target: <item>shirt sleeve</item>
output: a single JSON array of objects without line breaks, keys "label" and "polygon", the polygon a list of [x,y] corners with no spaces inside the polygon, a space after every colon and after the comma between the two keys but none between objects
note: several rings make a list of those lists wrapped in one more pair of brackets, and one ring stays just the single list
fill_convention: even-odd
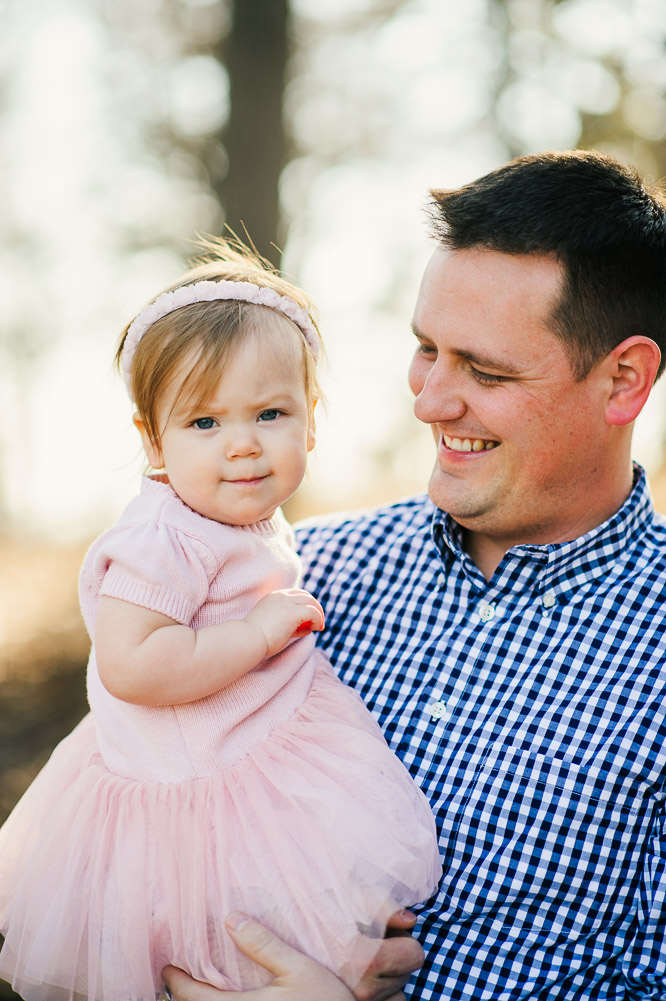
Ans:
[{"label": "shirt sleeve", "polygon": [[218,570],[218,561],[205,543],[168,524],[158,522],[145,525],[135,525],[113,529],[102,536],[84,564],[81,579],[94,603],[102,596],[114,597],[161,613],[182,624],[188,624],[207,597],[211,582]]},{"label": "shirt sleeve", "polygon": [[627,988],[627,997],[633,999],[658,999],[666,1001],[666,818],[662,817],[658,829],[649,842],[645,855],[638,902],[638,929],[624,957],[623,970]]}]

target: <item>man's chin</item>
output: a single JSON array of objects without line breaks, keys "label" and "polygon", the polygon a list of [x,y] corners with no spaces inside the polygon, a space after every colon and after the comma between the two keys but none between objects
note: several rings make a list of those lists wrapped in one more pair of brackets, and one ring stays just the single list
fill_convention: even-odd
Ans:
[{"label": "man's chin", "polygon": [[429,483],[428,490],[429,497],[438,508],[448,514],[466,528],[474,528],[474,521],[488,512],[488,506],[478,492],[468,488],[462,490],[460,480],[456,480],[441,471],[439,467],[435,467]]}]

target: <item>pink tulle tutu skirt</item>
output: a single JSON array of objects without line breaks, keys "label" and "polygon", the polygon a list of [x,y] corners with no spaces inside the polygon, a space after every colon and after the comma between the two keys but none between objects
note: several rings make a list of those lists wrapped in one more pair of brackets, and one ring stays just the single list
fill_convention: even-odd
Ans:
[{"label": "pink tulle tutu skirt", "polygon": [[232,767],[214,777],[174,783],[140,782],[109,772],[99,754],[92,717],[88,716],[59,746],[0,831],[0,928],[7,937],[0,956],[0,972],[27,1001],[64,1001],[71,998],[104,1001],[152,1001],[162,986],[161,969],[168,964],[183,968],[194,977],[224,989],[249,989],[267,983],[271,976],[238,952],[225,931],[224,916],[238,909],[267,925],[286,941],[321,962],[352,986],[358,981],[379,946],[388,916],[396,909],[426,900],[435,890],[440,873],[434,825],[426,800],[386,745],[380,731],[356,695],[325,670],[318,669],[310,696],[297,712]]}]

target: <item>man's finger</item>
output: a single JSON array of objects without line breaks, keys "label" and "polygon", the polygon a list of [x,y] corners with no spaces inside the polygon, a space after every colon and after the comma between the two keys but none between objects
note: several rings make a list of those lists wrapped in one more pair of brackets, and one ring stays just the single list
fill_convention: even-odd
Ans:
[{"label": "man's finger", "polygon": [[425,958],[423,948],[417,940],[408,935],[406,936],[397,936],[386,939],[380,946],[367,971],[381,978],[403,977],[402,987],[409,974],[421,968]]},{"label": "man's finger", "polygon": [[[248,957],[274,975],[274,980],[265,988],[242,995],[242,1000],[268,1001],[276,996],[276,988],[280,997],[290,998],[294,1001],[353,1001],[353,996],[342,982],[329,970],[285,943],[265,927],[241,914],[235,913],[226,918],[227,928],[237,947]],[[225,1001],[227,997],[233,997],[237,995],[224,995]]]},{"label": "man's finger", "polygon": [[226,1001],[233,1001],[233,999],[242,999],[244,995],[240,992],[226,992],[222,994],[218,989],[194,979],[179,969],[169,966],[162,971],[162,975],[167,987],[175,1001]]},{"label": "man's finger", "polygon": [[226,922],[227,929],[236,946],[249,958],[266,969],[276,977],[295,972],[304,962],[303,955],[282,941],[266,927],[238,912],[234,912],[227,917]]},{"label": "man's finger", "polygon": [[404,1001],[402,990],[412,973],[420,968],[424,960],[424,953],[422,947],[409,933],[407,929],[401,930],[395,927],[409,920],[404,917],[393,922],[394,931],[392,936],[384,939],[371,963],[360,982],[354,989],[354,997],[359,1001]]},{"label": "man's finger", "polygon": [[415,914],[409,910],[403,909],[394,913],[388,918],[387,923],[386,937],[404,934],[411,934],[417,919]]}]

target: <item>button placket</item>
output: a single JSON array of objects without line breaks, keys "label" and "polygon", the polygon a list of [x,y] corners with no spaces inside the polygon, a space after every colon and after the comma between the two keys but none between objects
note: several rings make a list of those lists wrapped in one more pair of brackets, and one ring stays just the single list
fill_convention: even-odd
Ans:
[{"label": "button placket", "polygon": [[[484,681],[488,673],[482,668],[476,671],[476,678],[469,676],[459,678],[446,703],[442,698],[438,699],[434,698],[424,709],[424,713],[433,721],[446,722],[455,718],[458,706],[466,691]],[[473,619],[486,623],[502,616],[502,609],[496,602],[482,599],[468,610],[470,625]]]}]

